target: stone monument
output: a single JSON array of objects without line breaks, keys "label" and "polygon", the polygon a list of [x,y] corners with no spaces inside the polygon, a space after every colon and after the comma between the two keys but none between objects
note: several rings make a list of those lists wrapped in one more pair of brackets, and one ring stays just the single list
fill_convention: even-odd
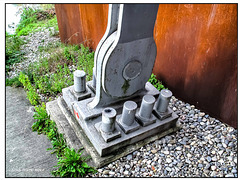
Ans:
[{"label": "stone monument", "polygon": [[145,139],[160,133],[166,132],[168,129],[176,127],[178,117],[168,106],[172,94],[170,90],[162,90],[160,93],[151,83],[147,82],[152,72],[156,56],[156,45],[153,36],[153,31],[158,9],[158,4],[114,4],[109,6],[109,11],[107,29],[96,50],[94,59],[93,80],[86,83],[86,76],[85,72],[78,70],[74,72],[74,85],[63,89],[63,98],[68,108],[76,119],[82,130],[101,158],[112,153],[116,153],[120,148],[124,148],[137,143]]}]

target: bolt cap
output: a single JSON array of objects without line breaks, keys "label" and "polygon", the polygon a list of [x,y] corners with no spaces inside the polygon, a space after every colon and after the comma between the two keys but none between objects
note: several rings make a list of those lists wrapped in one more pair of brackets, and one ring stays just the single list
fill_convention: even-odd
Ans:
[{"label": "bolt cap", "polygon": [[143,101],[148,104],[152,104],[156,101],[155,100],[154,96],[150,95],[144,95],[143,97]]},{"label": "bolt cap", "polygon": [[108,118],[114,118],[115,117],[117,113],[115,109],[108,107],[104,109],[102,113],[102,115]]},{"label": "bolt cap", "polygon": [[127,101],[124,103],[124,107],[126,110],[130,110],[131,111],[137,109],[137,104],[133,101]]},{"label": "bolt cap", "polygon": [[74,70],[74,76],[77,77],[82,77],[86,76],[86,73],[84,71],[80,70],[76,70],[75,72]]},{"label": "bolt cap", "polygon": [[164,89],[163,90],[162,89],[160,93],[161,95],[162,96],[166,98],[170,98],[172,96],[172,92],[170,90]]}]

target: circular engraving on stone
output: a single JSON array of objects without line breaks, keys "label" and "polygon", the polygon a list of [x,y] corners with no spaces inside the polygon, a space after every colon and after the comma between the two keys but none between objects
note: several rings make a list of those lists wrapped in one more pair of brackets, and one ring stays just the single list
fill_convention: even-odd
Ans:
[{"label": "circular engraving on stone", "polygon": [[123,72],[123,77],[127,80],[132,80],[136,78],[136,77],[140,75],[142,69],[142,65],[138,60],[134,60],[132,61],[131,61],[124,67]]}]

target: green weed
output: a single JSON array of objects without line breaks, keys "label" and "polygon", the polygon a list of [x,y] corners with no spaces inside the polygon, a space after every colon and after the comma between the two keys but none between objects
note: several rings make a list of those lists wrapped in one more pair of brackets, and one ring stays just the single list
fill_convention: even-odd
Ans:
[{"label": "green weed", "polygon": [[156,79],[156,75],[155,75],[152,73],[148,81],[149,82],[160,91],[163,89],[166,89],[162,83],[161,81],[160,83],[160,81]]},{"label": "green weed", "polygon": [[38,105],[40,101],[39,95],[36,93],[36,89],[34,87],[30,86],[29,87],[29,91],[27,91],[27,97],[32,105]]},{"label": "green weed", "polygon": [[64,57],[68,60],[74,60],[74,58],[73,53],[72,55],[69,51],[69,49],[70,48],[66,47],[64,49]]},{"label": "green weed", "polygon": [[48,49],[43,50],[44,53],[46,51],[52,55],[48,58],[43,58],[37,63],[33,64],[29,66],[29,70],[33,76],[33,82],[32,82],[39,91],[44,94],[48,93],[51,95],[55,95],[61,92],[63,88],[73,85],[73,72],[69,70],[68,66],[75,65],[76,69],[80,69],[85,71],[87,75],[87,80],[91,80],[92,76],[92,70],[94,62],[94,53],[89,51],[90,50],[82,45],[81,46],[75,45],[51,44]]},{"label": "green weed", "polygon": [[55,17],[47,21],[47,24],[46,22],[45,27],[49,29],[51,37],[52,36],[57,36],[59,33],[59,29],[56,16]]},{"label": "green weed", "polygon": [[31,85],[31,84],[27,75],[26,75],[22,72],[20,72],[19,79],[19,80],[22,84],[24,87],[24,89],[28,90],[30,85]]},{"label": "green weed", "polygon": [[28,90],[27,93],[27,97],[31,104],[34,105],[38,105],[40,101],[39,95],[37,94],[36,89],[32,85],[27,75],[26,75],[21,72],[20,71],[19,80],[23,85],[26,90]]},{"label": "green weed", "polygon": [[6,67],[6,71],[7,73],[10,69],[10,65],[14,64],[15,63],[22,62],[20,61],[24,60],[24,54],[21,50],[21,46],[25,43],[23,39],[15,35],[9,35],[7,32],[6,35],[6,46],[5,57]]},{"label": "green weed", "polygon": [[49,14],[47,10],[34,9],[34,8],[27,7],[29,8],[24,8],[21,14],[21,18],[18,26],[16,30],[16,32],[17,36],[21,36],[23,35],[25,36],[29,34],[37,31],[41,31],[43,27],[44,27],[48,28],[53,27],[53,29],[50,29],[51,33],[51,35],[57,35],[58,33],[58,28],[56,16],[50,13]]},{"label": "green weed", "polygon": [[56,155],[58,158],[62,156],[63,156],[64,151],[65,147],[66,149],[67,147],[64,137],[63,139],[63,135],[61,134],[56,133],[57,136],[54,137],[51,142],[53,147],[54,148],[50,148],[47,150],[53,150],[52,154],[55,153],[56,153]]},{"label": "green weed", "polygon": [[94,52],[90,53],[89,49],[88,47],[84,47],[81,43],[80,48],[78,59],[77,66],[79,70],[84,70],[86,72],[87,76],[86,78],[87,80],[88,81],[92,79],[93,70],[94,62]]},{"label": "green weed", "polygon": [[35,111],[34,116],[33,116],[36,121],[37,119],[37,121],[33,123],[32,128],[33,131],[37,131],[39,135],[40,134],[47,134],[49,131],[49,126],[50,128],[48,121],[49,121],[49,117],[47,113],[45,103],[43,102],[41,106],[35,106]]},{"label": "green weed", "polygon": [[37,14],[35,14],[39,11],[38,10],[31,8],[27,7],[29,8],[24,8],[21,13],[21,17],[20,21],[16,30],[16,33],[19,35],[18,33],[24,29],[24,27],[25,29],[27,25],[32,24],[37,22]]},{"label": "green weed", "polygon": [[87,160],[87,157],[82,157],[82,149],[81,149],[77,152],[73,149],[65,148],[63,157],[59,158],[57,168],[58,166],[58,170],[53,171],[52,173],[54,176],[67,177],[84,177],[86,174],[91,173],[96,173],[96,170],[88,165],[85,161]]},{"label": "green weed", "polygon": [[6,86],[19,87],[23,87],[22,83],[19,81],[19,76],[17,76],[11,79],[6,79]]}]

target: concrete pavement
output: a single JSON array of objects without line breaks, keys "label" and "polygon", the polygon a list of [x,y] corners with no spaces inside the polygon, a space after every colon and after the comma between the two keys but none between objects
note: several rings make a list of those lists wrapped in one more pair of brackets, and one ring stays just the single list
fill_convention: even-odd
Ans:
[{"label": "concrete pavement", "polygon": [[50,151],[46,151],[46,149],[52,147],[51,143],[45,135],[39,135],[35,132],[32,132],[31,126],[35,120],[33,118],[33,107],[26,98],[26,93],[23,88],[6,87],[6,137],[5,141],[6,145],[5,148],[6,162],[6,177],[53,177],[50,172],[54,169],[53,166],[57,165],[57,159],[55,154],[51,154]]}]

